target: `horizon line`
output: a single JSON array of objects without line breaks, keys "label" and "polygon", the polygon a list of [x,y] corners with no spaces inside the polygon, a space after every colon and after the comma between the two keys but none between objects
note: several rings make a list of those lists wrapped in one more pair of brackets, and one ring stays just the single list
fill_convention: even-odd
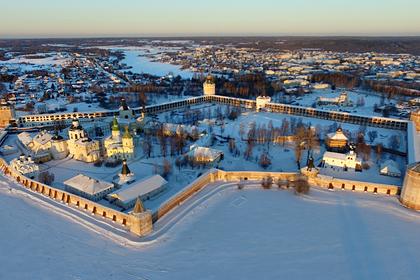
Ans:
[{"label": "horizon line", "polygon": [[354,33],[347,33],[339,34],[327,33],[305,34],[266,34],[262,33],[256,34],[214,34],[210,33],[208,34],[142,34],[138,35],[132,34],[128,34],[124,35],[120,34],[102,34],[98,35],[90,34],[85,35],[81,34],[77,34],[73,35],[69,34],[65,35],[33,35],[35,36],[27,35],[18,36],[12,35],[0,35],[0,41],[5,40],[26,40],[33,39],[31,40],[44,39],[135,39],[164,38],[213,38],[240,37],[257,38],[259,37],[264,38],[287,37],[320,37],[318,38],[326,37],[347,38],[351,37],[368,38],[389,38],[408,37],[406,38],[420,37],[420,34],[392,34],[380,33],[376,34]]}]

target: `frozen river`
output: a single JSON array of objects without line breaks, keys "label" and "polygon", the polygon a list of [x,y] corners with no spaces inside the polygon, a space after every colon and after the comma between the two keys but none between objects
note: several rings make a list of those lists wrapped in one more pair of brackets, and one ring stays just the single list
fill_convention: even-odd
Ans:
[{"label": "frozen river", "polygon": [[134,73],[145,73],[158,76],[165,76],[171,73],[175,76],[179,75],[183,78],[193,78],[194,73],[189,71],[181,70],[179,66],[166,63],[154,62],[148,57],[144,56],[147,54],[144,50],[138,49],[124,49],[122,50],[125,54],[125,58],[121,62],[133,68],[128,69]]}]

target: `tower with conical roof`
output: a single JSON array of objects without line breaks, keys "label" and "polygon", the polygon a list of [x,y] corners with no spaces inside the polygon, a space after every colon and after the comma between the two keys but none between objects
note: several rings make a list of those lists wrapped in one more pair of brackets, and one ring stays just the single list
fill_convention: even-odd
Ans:
[{"label": "tower with conical roof", "polygon": [[118,187],[122,187],[123,185],[130,184],[135,181],[135,174],[131,172],[130,168],[128,167],[127,160],[125,159],[123,159],[121,172],[114,178],[113,183]]},{"label": "tower with conical roof", "polygon": [[145,212],[145,209],[143,204],[139,196],[136,201],[135,205],[133,209],[133,214],[137,214]]},{"label": "tower with conical roof", "polygon": [[140,198],[137,198],[135,205],[132,212],[130,213],[129,218],[129,223],[128,225],[132,233],[138,236],[145,236],[149,234],[153,231],[153,227],[152,216],[150,211],[146,210]]},{"label": "tower with conical roof", "polygon": [[133,136],[130,133],[128,129],[128,126],[125,126],[125,131],[122,137],[122,143],[124,150],[127,150],[127,152],[132,153],[134,148]]},{"label": "tower with conical roof", "polygon": [[116,116],[114,116],[112,123],[111,129],[112,131],[112,138],[114,139],[118,139],[120,136],[120,131],[118,121]]},{"label": "tower with conical roof", "polygon": [[132,174],[129,168],[126,160],[124,158],[123,163],[122,169],[121,171],[121,175],[126,176],[130,174]]}]

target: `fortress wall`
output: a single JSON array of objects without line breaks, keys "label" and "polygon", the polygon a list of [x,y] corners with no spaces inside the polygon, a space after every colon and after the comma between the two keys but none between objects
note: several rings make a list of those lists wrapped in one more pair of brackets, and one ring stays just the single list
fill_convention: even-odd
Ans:
[{"label": "fortress wall", "polygon": [[[398,130],[407,130],[407,121],[389,118],[364,116],[332,111],[327,111],[316,109],[284,104],[268,103],[266,107],[271,112],[322,119],[359,125],[363,125]],[[205,103],[216,103],[246,108],[252,110],[256,110],[256,101],[252,100],[237,98],[214,95],[209,95],[185,99],[172,102],[154,105],[146,106],[146,113],[157,113]],[[92,112],[61,113],[51,114],[20,116],[17,122],[25,127],[32,127],[52,125],[56,122],[63,121],[69,121],[74,118],[87,119],[110,117],[119,112],[117,110],[110,110],[112,111]],[[136,114],[140,114],[144,108],[132,108]]]},{"label": "fortress wall", "polygon": [[[299,173],[288,172],[265,172],[243,171],[232,171],[234,172],[212,169],[198,178],[198,179],[191,183],[180,192],[176,194],[158,209],[153,215],[153,222],[159,221],[158,220],[192,196],[206,187],[212,182],[218,181],[231,182],[237,182],[245,180],[254,181],[260,181],[268,177],[272,177],[274,185],[277,181],[295,180],[299,175]],[[340,179],[324,176],[320,176],[318,177],[309,177],[308,182],[313,186],[329,189],[338,189],[386,195],[398,195],[400,190],[398,186],[357,181]]]},{"label": "fortress wall", "polygon": [[183,190],[179,192],[172,197],[160,207],[157,211],[153,213],[152,218],[154,223],[168,213],[177,206],[179,205],[192,196],[192,195],[201,190],[209,184],[219,179],[218,177],[220,170],[212,169],[202,175],[183,189]]},{"label": "fortress wall", "polygon": [[[0,171],[7,175],[9,175],[26,188],[55,200],[65,203],[77,209],[91,213],[93,215],[97,215],[126,227],[133,233],[139,236],[143,236],[149,234],[153,229],[152,223],[157,221],[199,191],[216,181],[232,182],[247,181],[260,181],[268,177],[272,177],[274,185],[278,181],[295,180],[300,173],[271,172],[235,171],[231,172],[214,169],[210,170],[185,187],[183,190],[176,194],[161,206],[156,212],[152,214],[148,211],[139,215],[131,215],[117,211],[76,195],[67,192],[41,183],[24,176],[10,168],[4,160],[0,158]],[[324,176],[308,177],[309,183],[314,186],[330,189],[339,189],[373,193],[387,195],[398,195],[400,190],[398,186],[340,179]]]},{"label": "fortress wall", "polygon": [[137,220],[128,214],[107,207],[63,190],[55,188],[28,178],[9,167],[5,161],[0,158],[0,171],[7,175],[9,175],[13,178],[20,184],[26,188],[60,202],[65,203],[81,211],[84,211],[98,216],[126,227],[132,232],[136,233],[135,225],[144,228],[149,228],[151,225],[151,220],[144,219],[146,223],[149,221],[150,225],[139,224]]},{"label": "fortress wall", "polygon": [[308,180],[310,184],[318,187],[330,189],[334,189],[349,190],[353,191],[373,193],[387,195],[399,195],[400,187],[395,185],[382,184],[366,182],[333,178],[326,176],[319,176],[315,177],[309,177]]}]

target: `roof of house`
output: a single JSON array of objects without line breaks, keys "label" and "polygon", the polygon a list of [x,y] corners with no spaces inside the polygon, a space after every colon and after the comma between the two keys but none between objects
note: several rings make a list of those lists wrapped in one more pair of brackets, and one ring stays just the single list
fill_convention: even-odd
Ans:
[{"label": "roof of house", "polygon": [[83,174],[79,174],[75,176],[65,181],[64,180],[64,184],[80,191],[86,193],[90,195],[94,195],[101,192],[109,189],[114,187],[115,186],[111,183],[93,178],[90,177]]},{"label": "roof of house", "polygon": [[45,145],[46,143],[50,142],[53,136],[49,133],[43,131],[39,133],[32,139],[35,143],[36,142],[41,145]]},{"label": "roof of house", "polygon": [[28,132],[23,132],[19,134],[18,135],[19,142],[20,140],[24,145],[28,145],[32,140],[32,138]]},{"label": "roof of house", "polygon": [[327,134],[327,137],[332,140],[343,140],[347,141],[348,139],[342,131],[341,129],[338,129],[336,132]]},{"label": "roof of house", "polygon": [[205,158],[212,161],[216,160],[219,157],[223,154],[223,152],[218,150],[209,148],[207,147],[202,147],[196,146],[191,148],[193,149],[189,151],[187,155],[192,156],[196,158]]},{"label": "roof of house", "polygon": [[323,156],[323,158],[331,158],[335,159],[344,160],[347,158],[347,155],[345,154],[332,152],[326,151]]},{"label": "roof of house", "polygon": [[153,175],[140,181],[131,184],[126,186],[126,187],[112,193],[110,196],[119,200],[123,202],[123,203],[127,203],[139,197],[143,196],[160,188],[168,182],[165,179],[159,175]]}]

